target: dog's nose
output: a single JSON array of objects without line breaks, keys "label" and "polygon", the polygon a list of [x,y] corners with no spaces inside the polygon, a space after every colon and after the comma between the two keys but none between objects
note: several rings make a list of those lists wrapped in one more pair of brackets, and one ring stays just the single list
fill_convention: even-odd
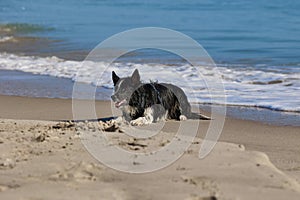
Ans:
[{"label": "dog's nose", "polygon": [[116,99],[115,95],[112,95],[111,98],[113,101],[116,101]]}]

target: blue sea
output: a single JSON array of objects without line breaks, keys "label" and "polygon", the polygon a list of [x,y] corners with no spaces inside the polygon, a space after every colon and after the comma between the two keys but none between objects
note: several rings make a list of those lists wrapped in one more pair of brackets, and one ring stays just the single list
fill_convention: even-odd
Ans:
[{"label": "blue sea", "polygon": [[[176,1],[166,0],[162,1],[154,0],[150,1],[138,0],[84,0],[80,1],[66,0],[0,0],[0,71],[13,70],[36,74],[75,80],[76,70],[80,68],[80,62],[88,52],[101,42],[113,35],[132,28],[151,27],[161,27],[176,30],[192,38],[202,45],[217,65],[223,80],[227,98],[227,102],[220,102],[216,96],[213,101],[205,89],[205,86],[193,72],[193,68],[176,56],[159,51],[143,50],[133,53],[113,64],[111,69],[118,71],[122,74],[128,75],[136,68],[142,68],[142,78],[173,83],[183,87],[192,102],[222,104],[261,108],[286,112],[300,113],[300,1],[296,0],[255,0],[251,1],[239,0],[180,0]],[[95,77],[90,72],[95,68],[95,63],[90,63],[87,67],[82,80],[89,84],[93,84],[112,91],[112,84],[110,78],[110,71],[105,72],[100,81],[95,82]],[[193,87],[191,92],[178,77],[172,78],[171,73],[176,73],[189,80]],[[214,71],[207,66],[202,66],[201,73],[205,76],[213,76]],[[26,95],[26,93],[13,93],[12,89],[8,89],[2,84],[0,93],[5,94]],[[99,63],[99,70],[106,68],[104,63]],[[27,96],[39,96],[38,92],[33,95],[29,92]],[[107,94],[103,99],[110,99]],[[47,97],[53,97],[50,92]]]}]

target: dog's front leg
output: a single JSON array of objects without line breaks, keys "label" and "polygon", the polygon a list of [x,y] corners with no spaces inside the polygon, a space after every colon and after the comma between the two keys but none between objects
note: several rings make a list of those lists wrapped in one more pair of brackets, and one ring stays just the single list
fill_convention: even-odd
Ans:
[{"label": "dog's front leg", "polygon": [[147,117],[140,117],[134,120],[130,121],[130,124],[133,126],[138,126],[145,125],[153,123],[151,122],[150,121],[145,118]]},{"label": "dog's front leg", "polygon": [[142,117],[140,117],[134,120],[131,120],[130,123],[132,126],[136,126],[147,125],[153,123],[154,119],[153,114],[153,109],[151,108],[147,108],[146,110],[145,108],[144,116]]}]

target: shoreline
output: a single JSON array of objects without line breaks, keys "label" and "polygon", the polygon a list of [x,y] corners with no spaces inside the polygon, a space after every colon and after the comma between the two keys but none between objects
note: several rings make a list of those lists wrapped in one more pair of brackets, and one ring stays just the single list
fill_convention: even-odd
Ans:
[{"label": "shoreline", "polygon": [[[11,70],[0,70],[1,74],[0,75],[0,96],[7,96],[24,98],[43,99],[53,99],[72,100],[72,94],[74,82],[70,79],[45,75],[39,75],[26,72]],[[197,107],[206,112],[210,112],[211,107],[226,107],[227,115],[232,118],[261,122],[272,125],[289,126],[293,126],[300,127],[300,113],[275,110],[250,106],[236,105],[229,105],[207,104],[208,103],[198,104],[192,103],[193,106]],[[103,87],[97,87],[96,94],[96,101],[110,101],[111,90]]]},{"label": "shoreline", "polygon": [[[137,175],[123,173],[107,168],[89,155],[73,129],[56,129],[50,128],[61,120],[72,119],[72,109],[71,100],[4,96],[0,96],[0,127],[2,158],[0,170],[0,195],[8,199],[13,199],[19,195],[23,197],[41,197],[40,193],[27,193],[36,187],[43,191],[52,191],[50,197],[56,197],[57,192],[66,195],[71,191],[81,197],[88,194],[102,194],[108,199],[112,199],[111,193],[120,195],[120,199],[148,197],[171,199],[186,199],[216,197],[220,199],[234,198],[251,199],[255,198],[259,195],[261,199],[269,198],[280,199],[287,196],[291,199],[297,199],[300,191],[300,159],[298,155],[300,148],[298,144],[300,127],[267,125],[262,123],[226,117],[224,128],[220,138],[215,148],[205,159],[197,161],[199,145],[204,137],[209,124],[209,121],[201,121],[196,139],[184,156],[170,166],[156,172]],[[99,118],[112,116],[109,101],[96,101],[96,107],[97,113]],[[170,121],[165,124],[165,134],[155,139],[150,139],[149,143],[161,143],[168,134],[174,132],[179,122]],[[120,142],[124,140],[124,134],[107,132],[107,136],[112,138],[123,147],[132,150],[130,146],[122,146]],[[180,189],[172,195],[164,195],[164,191],[172,190],[175,188]],[[153,185],[159,177],[163,185],[158,188]],[[45,134],[46,138],[40,142],[40,133]],[[142,191],[143,195],[135,193],[137,190]],[[140,187],[146,183],[146,188]],[[59,189],[66,188],[66,192]]]},{"label": "shoreline", "polygon": [[[236,71],[220,67],[221,72],[224,80],[228,79],[229,81],[222,83],[229,98],[225,101],[216,94],[209,95],[206,87],[202,85],[203,79],[195,77],[190,80],[194,86],[197,97],[193,98],[193,88],[189,88],[178,82],[178,77],[163,78],[173,70],[183,70],[177,75],[184,76],[193,77],[192,68],[183,65],[184,70],[171,67],[167,65],[158,66],[158,68],[166,71],[159,80],[162,82],[169,82],[182,87],[192,102],[202,101],[204,104],[209,104],[213,101],[215,107],[227,103],[231,110],[237,110],[236,107],[241,110],[245,111],[252,110],[271,111],[267,112],[274,117],[273,121],[279,118],[276,123],[281,123],[281,125],[297,125],[299,124],[296,118],[300,116],[299,107],[296,101],[298,90],[297,73],[288,75],[278,73],[275,75],[270,72],[258,71],[254,70],[246,71],[244,76],[239,80],[235,80]],[[4,54],[0,72],[0,94],[6,95],[10,95],[53,98],[71,98],[74,81],[76,78],[76,73],[81,73],[84,84],[100,85],[97,88],[96,99],[100,99],[109,100],[111,91],[111,70],[123,71],[125,72],[119,72],[128,75],[129,69],[125,70],[122,69],[123,64],[117,62],[110,71],[104,69],[106,65],[99,65],[99,69],[92,64],[86,66],[86,70],[78,70],[82,67],[81,62],[66,60],[61,60],[56,57],[49,57],[45,58],[35,57],[19,57],[14,54]],[[152,66],[146,64],[144,69],[147,71],[140,74],[145,74],[142,80],[146,81],[160,77],[154,72],[148,72]],[[88,73],[88,70],[104,71],[100,78],[97,73]],[[136,68],[144,67],[134,64],[127,63],[132,70]],[[251,83],[256,79],[262,79],[259,84]],[[268,73],[267,78],[261,77],[263,73]],[[267,81],[267,79],[281,79],[276,81]],[[251,80],[248,80],[249,72],[252,76]],[[284,116],[274,116],[281,112]],[[210,72],[205,69],[205,74]],[[264,118],[258,118],[260,122]],[[212,75],[208,73],[208,77]]]}]

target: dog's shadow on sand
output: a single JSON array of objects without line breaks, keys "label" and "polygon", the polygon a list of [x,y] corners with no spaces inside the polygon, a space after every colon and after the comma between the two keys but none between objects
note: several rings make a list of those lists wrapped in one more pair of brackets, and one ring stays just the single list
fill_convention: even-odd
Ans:
[{"label": "dog's shadow on sand", "polygon": [[100,118],[94,119],[90,119],[74,120],[62,120],[62,122],[72,122],[76,123],[81,122],[98,122],[102,121],[103,122],[107,122],[118,118],[113,116],[111,117]]}]

